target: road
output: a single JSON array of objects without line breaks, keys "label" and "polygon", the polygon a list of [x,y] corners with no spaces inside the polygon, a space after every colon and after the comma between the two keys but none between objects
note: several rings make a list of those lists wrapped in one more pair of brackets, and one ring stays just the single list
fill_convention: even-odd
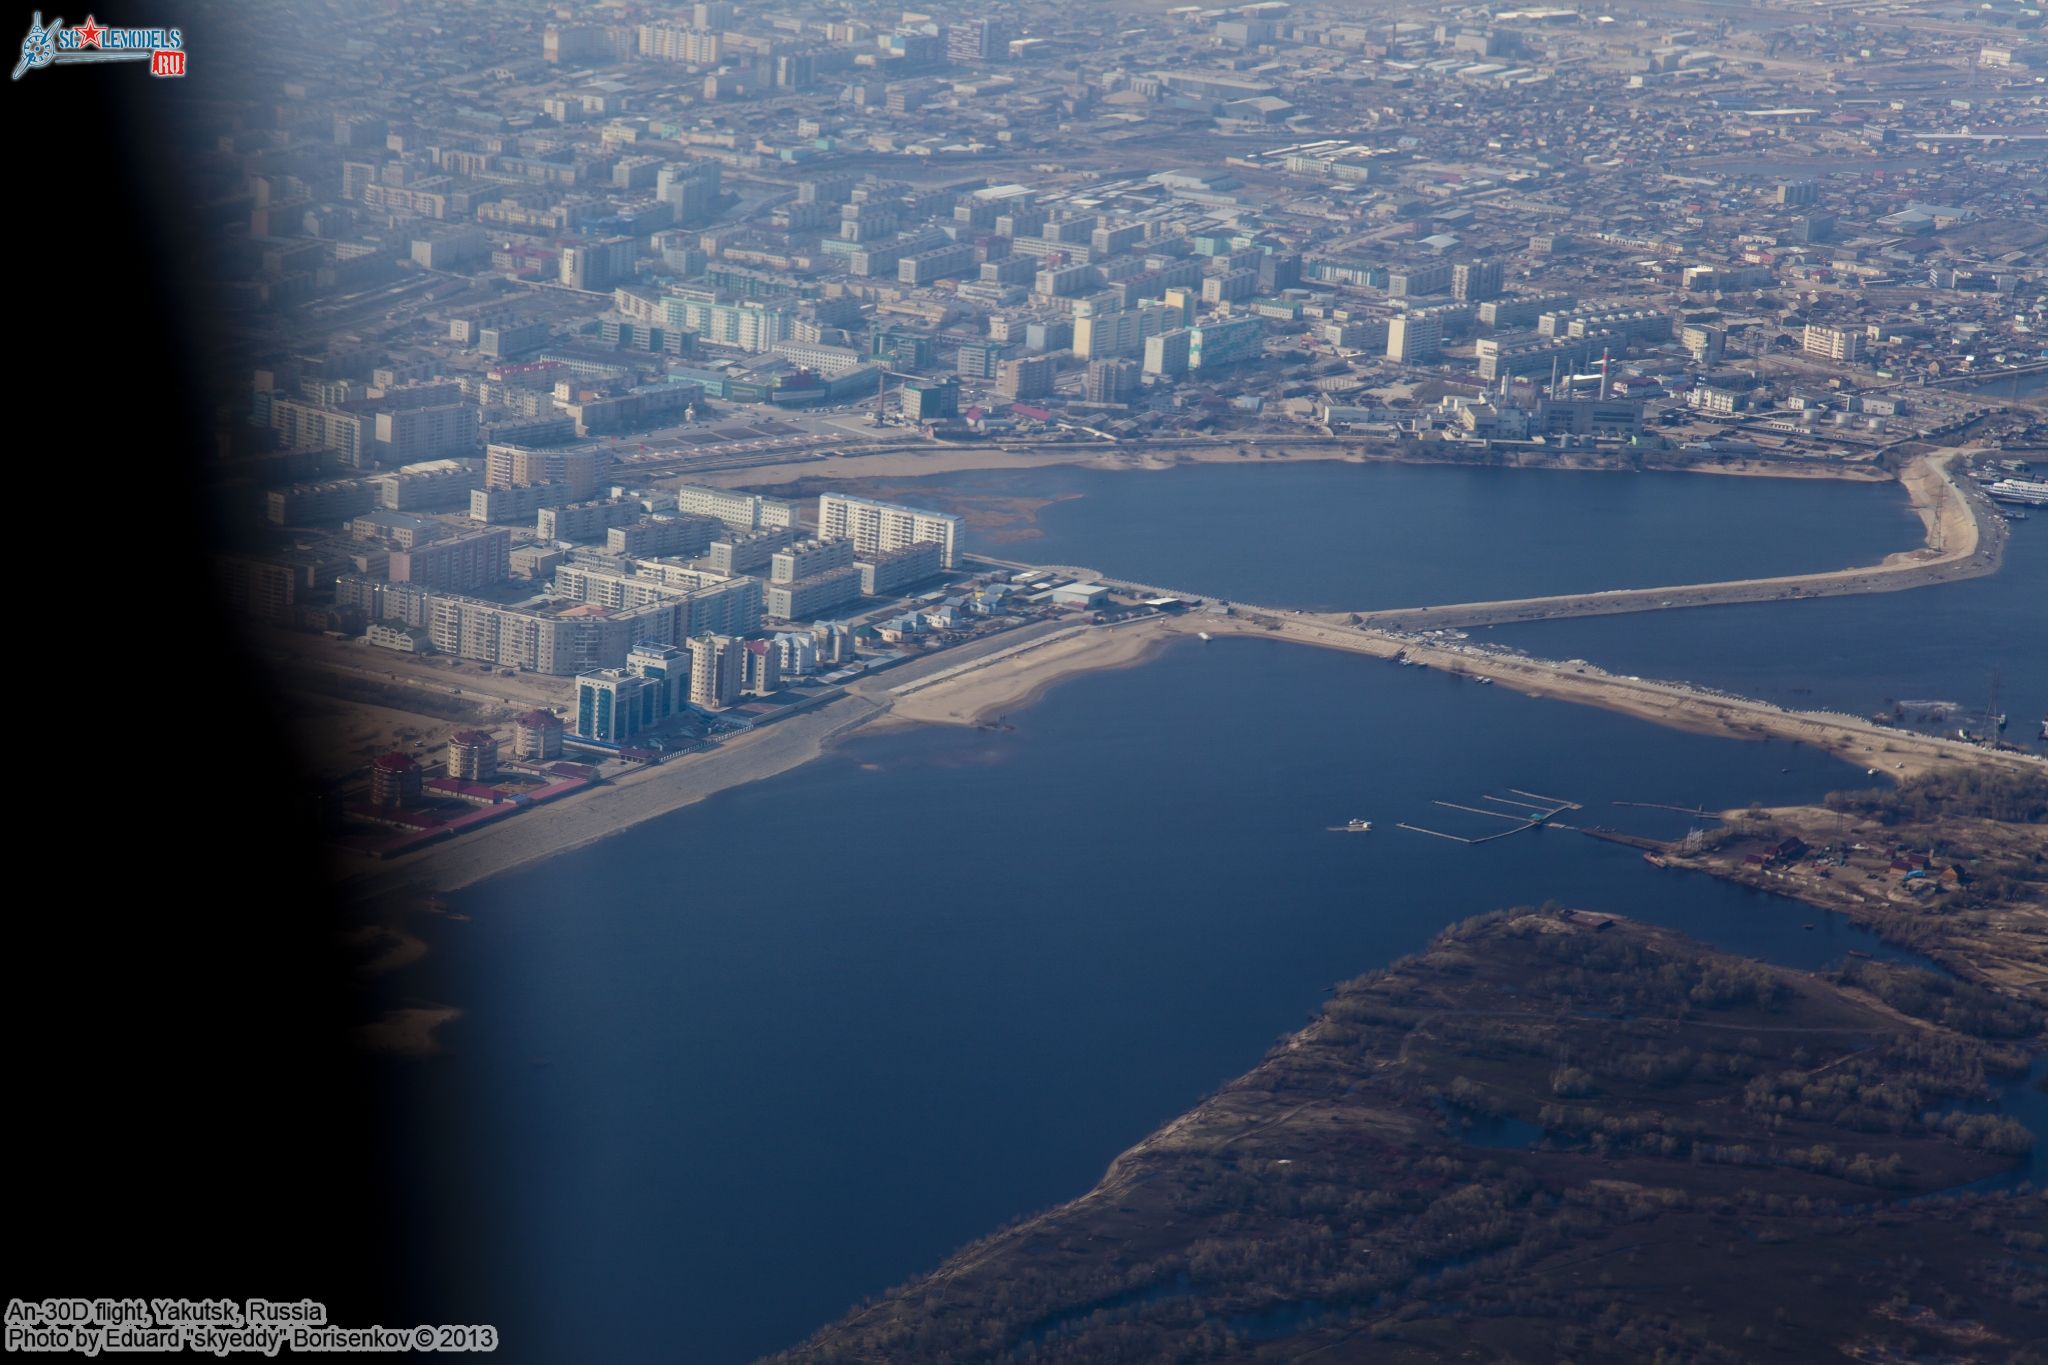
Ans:
[{"label": "road", "polygon": [[[1951,449],[1915,459],[1903,480],[1930,527],[1927,547],[1876,564],[1788,576],[1342,613],[1321,613],[1325,621],[1388,631],[1443,629],[1764,601],[1890,592],[1990,575],[2000,566],[2010,529],[1978,489],[1957,479],[1952,467],[1967,450]],[[979,562],[1020,569],[1036,567],[1094,580],[1121,590],[1202,599],[1218,595],[1119,578],[1080,566],[1030,565],[972,555]],[[1278,617],[1304,619],[1317,614],[1237,603],[1242,609]]]},{"label": "road", "polygon": [[1962,451],[1956,450],[1918,459],[1904,478],[1916,506],[1930,522],[1929,544],[1921,550],[1891,557],[1878,564],[1787,576],[1365,612],[1357,614],[1358,625],[1387,630],[1459,628],[1738,603],[1890,592],[1990,575],[2001,565],[2008,529],[1979,490],[1956,479],[1952,468]]},{"label": "road", "polygon": [[1842,713],[1798,711],[1685,683],[1613,675],[1595,666],[1510,655],[1477,645],[1424,642],[1376,631],[1336,626],[1312,617],[1239,617],[1203,623],[1212,632],[1291,641],[1392,659],[1396,654],[1454,676],[1489,679],[1532,695],[1604,707],[1672,728],[1747,739],[1772,737],[1811,745],[1854,764],[1899,780],[1941,767],[1966,765],[2038,772],[2048,760],[2025,753],[1993,750],[1944,738],[1895,729]]}]

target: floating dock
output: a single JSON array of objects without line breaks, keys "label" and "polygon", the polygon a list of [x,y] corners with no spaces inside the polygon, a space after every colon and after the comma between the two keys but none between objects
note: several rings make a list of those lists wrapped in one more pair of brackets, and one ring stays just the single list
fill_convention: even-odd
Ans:
[{"label": "floating dock", "polygon": [[1512,788],[1507,789],[1515,795],[1554,805],[1560,810],[1583,810],[1581,804],[1565,799]]},{"label": "floating dock", "polygon": [[1519,801],[1482,794],[1480,800],[1518,808],[1511,811],[1492,809],[1435,799],[1432,804],[1442,808],[1511,822],[1513,827],[1493,834],[1469,837],[1404,822],[1397,822],[1397,828],[1468,845],[1483,844],[1553,824],[1557,816],[1568,810],[1575,811],[1583,809],[1580,804],[1564,799],[1507,788],[1517,796],[1532,799]]}]

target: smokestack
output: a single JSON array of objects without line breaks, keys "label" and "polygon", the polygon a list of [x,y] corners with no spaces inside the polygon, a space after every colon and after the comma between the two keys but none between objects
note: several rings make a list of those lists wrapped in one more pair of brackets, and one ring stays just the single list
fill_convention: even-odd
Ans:
[{"label": "smokestack", "polygon": [[1599,398],[1603,403],[1609,399],[1609,381],[1610,349],[1603,347],[1599,393]]}]

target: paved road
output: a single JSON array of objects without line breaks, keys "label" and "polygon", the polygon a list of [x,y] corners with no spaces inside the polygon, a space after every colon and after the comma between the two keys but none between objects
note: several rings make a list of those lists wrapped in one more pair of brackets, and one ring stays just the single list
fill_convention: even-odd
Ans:
[{"label": "paved road", "polygon": [[1378,629],[1401,630],[1481,626],[1738,603],[1890,592],[1990,575],[2001,566],[2008,528],[1979,492],[1955,479],[1952,458],[1931,463],[1946,490],[1938,497],[1955,498],[1974,523],[1974,534],[1947,555],[1928,548],[1918,561],[1903,558],[1879,564],[1788,576],[1365,612],[1358,615],[1358,624]]},{"label": "paved road", "polygon": [[[1951,460],[1933,465],[1946,488],[1943,498],[1955,498],[1975,524],[1974,543],[1961,542],[1955,555],[1924,551],[1925,558],[1796,575],[1505,600],[1389,609],[1356,613],[1322,613],[1322,619],[1390,631],[1441,629],[1739,603],[1897,591],[1993,574],[2001,564],[2009,528],[1978,490],[1955,479]],[[1221,601],[1229,600],[1217,594],[1193,592],[1104,575],[1082,566],[1028,565],[984,556],[969,556],[981,563],[1021,569],[1035,567],[1094,580],[1118,589]],[[1232,603],[1239,611],[1307,619],[1318,614],[1245,603]]]}]

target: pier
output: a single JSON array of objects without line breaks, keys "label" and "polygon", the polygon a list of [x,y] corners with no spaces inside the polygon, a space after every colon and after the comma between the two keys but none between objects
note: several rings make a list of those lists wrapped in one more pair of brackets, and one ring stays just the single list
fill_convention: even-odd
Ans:
[{"label": "pier", "polygon": [[1577,832],[1593,838],[1638,849],[1661,856],[1673,852],[1674,846],[1670,841],[1660,840],[1596,826],[1578,827]]},{"label": "pier", "polygon": [[[1438,799],[1430,803],[1438,807],[1510,822],[1513,827],[1496,833],[1473,837],[1455,834],[1406,822],[1397,822],[1397,828],[1468,845],[1484,844],[1554,824],[1555,817],[1565,812],[1583,809],[1580,804],[1561,798],[1539,798],[1549,804],[1537,805],[1527,801],[1516,801],[1489,795],[1481,795],[1480,800],[1522,808],[1514,811],[1491,809]],[[1536,794],[1508,788],[1518,796],[1533,798]],[[1559,825],[1568,829],[1573,826]]]},{"label": "pier", "polygon": [[1660,810],[1705,819],[1720,821],[1724,817],[1718,812],[1710,812],[1699,806],[1687,807],[1664,803],[1615,800],[1609,804],[1619,807]]}]

